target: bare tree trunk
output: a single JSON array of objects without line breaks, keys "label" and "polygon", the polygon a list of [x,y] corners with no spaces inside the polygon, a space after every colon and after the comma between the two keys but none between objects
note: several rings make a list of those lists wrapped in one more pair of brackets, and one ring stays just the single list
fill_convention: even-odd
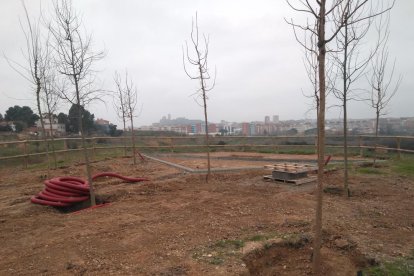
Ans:
[{"label": "bare tree trunk", "polygon": [[[88,182],[89,184],[90,194],[90,198],[91,206],[95,206],[96,205],[96,201],[95,194],[93,186],[91,173],[90,162],[88,154],[88,151],[84,132],[82,119],[83,117],[83,108],[79,103],[78,108],[78,112],[79,120],[78,118],[79,125],[79,129],[81,133],[81,138],[85,163],[86,170]],[[78,101],[80,101],[79,97],[78,96]]]},{"label": "bare tree trunk", "polygon": [[42,114],[40,102],[40,92],[41,88],[40,79],[38,83],[37,82],[36,98],[37,104],[37,108],[39,113],[41,125],[42,133],[42,138],[45,144],[46,149],[47,165],[47,173],[48,179],[50,176],[50,164],[49,147],[49,143],[46,134],[43,117]]},{"label": "bare tree trunk", "polygon": [[[202,65],[199,61],[199,72],[201,77],[200,80],[202,93],[203,101],[204,116],[205,122],[205,140],[207,155],[207,170],[206,181],[207,183],[211,174],[211,170],[210,151],[209,137],[208,122],[207,110],[206,91],[204,82],[204,78]],[[198,60],[202,60],[199,53],[197,50]]]},{"label": "bare tree trunk", "polygon": [[43,85],[45,86],[43,87],[44,93],[44,97],[43,101],[46,105],[49,122],[49,127],[51,143],[52,152],[54,164],[54,169],[57,169],[57,159],[55,147],[55,142],[53,132],[53,113],[56,109],[58,99],[57,98],[57,94],[53,89],[55,77],[54,73],[50,73],[49,77],[45,75],[43,78],[44,82]]},{"label": "bare tree trunk", "polygon": [[[123,138],[124,150],[124,156],[127,156],[127,143],[126,139]],[[124,116],[123,119],[123,137],[126,133],[126,121]]]},{"label": "bare tree trunk", "polygon": [[[55,148],[54,142],[53,129],[52,125],[52,121],[49,116],[50,125],[49,129],[50,131],[51,144],[52,152],[54,163],[54,169],[57,169],[57,160]],[[49,115],[50,117],[51,115],[50,110],[48,109]]]},{"label": "bare tree trunk", "polygon": [[313,257],[313,271],[315,275],[321,275],[321,261],[320,250],[322,243],[322,204],[324,168],[325,144],[325,95],[326,91],[325,74],[326,45],[325,36],[325,21],[326,19],[325,14],[326,0],[320,0],[320,6],[318,28],[318,59],[319,81],[319,86],[320,96],[318,120],[318,173],[317,180],[318,178],[316,198],[316,214],[315,233]]},{"label": "bare tree trunk", "polygon": [[379,122],[380,112],[378,108],[377,107],[376,114],[375,132],[374,150],[373,155],[374,156],[373,161],[373,167],[375,167],[377,158],[377,149],[379,138],[378,140],[379,126]]},{"label": "bare tree trunk", "polygon": [[[348,44],[349,43],[345,43],[344,48],[343,72],[343,110],[344,114],[343,123],[343,130],[344,164],[344,191],[345,195],[349,198],[350,194],[348,184],[348,136],[347,129],[348,131],[347,124],[347,92],[348,90],[347,85],[347,81],[348,73],[347,75],[348,55]],[[344,30],[344,38],[345,42],[349,41],[348,40],[348,25],[345,21]]]},{"label": "bare tree trunk", "polygon": [[135,166],[136,164],[136,150],[135,141],[134,126],[133,121],[133,117],[132,114],[130,118],[131,126],[131,137],[133,153],[133,160]]},{"label": "bare tree trunk", "polygon": [[[83,125],[83,108],[81,105],[79,86],[77,78],[77,76],[74,70],[73,75],[75,87],[77,104],[78,104],[78,115],[79,129],[81,134],[81,138],[85,163],[86,170],[88,182],[89,184],[90,194],[90,198],[91,206],[95,206],[96,205],[96,201],[91,172],[89,156],[88,155],[88,151],[86,143],[85,135]],[[72,54],[73,52],[73,47],[72,49]]]},{"label": "bare tree trunk", "polygon": [[44,78],[44,95],[45,93],[44,103],[46,104],[47,112],[48,112],[49,126],[50,135],[52,152],[54,164],[54,169],[57,169],[57,159],[55,147],[55,142],[53,132],[53,127],[52,123],[53,119],[53,110],[54,112],[57,104],[57,101],[56,94],[52,95],[52,91],[48,89],[52,87],[48,85],[46,78]]},{"label": "bare tree trunk", "polygon": [[348,171],[349,167],[348,158],[348,138],[347,109],[347,103],[345,100],[343,108],[344,116],[343,126],[344,130],[344,134],[343,139],[344,137],[343,145],[344,149],[344,191],[345,195],[349,198],[350,197],[349,182],[349,178]]},{"label": "bare tree trunk", "polygon": [[[208,182],[211,172],[210,153],[209,135],[208,124],[207,110],[206,97],[204,92],[203,95],[204,109],[205,127],[205,140],[207,155],[207,169],[206,182]],[[202,85],[204,91],[204,84],[203,86]]]},{"label": "bare tree trunk", "polygon": [[[89,185],[90,193],[90,198],[91,206],[95,206],[96,205],[96,201],[91,172],[89,156],[88,155],[88,151],[86,143],[85,135],[83,127],[83,108],[81,104],[79,84],[78,81],[78,75],[75,70],[75,69],[72,64],[72,71],[73,75],[72,76],[74,80],[76,96],[76,99],[78,107],[79,124],[79,128],[81,135],[82,144],[85,162],[87,177]],[[71,50],[72,60],[75,60],[74,56],[75,50],[73,47],[73,44],[71,38],[69,38]]]}]

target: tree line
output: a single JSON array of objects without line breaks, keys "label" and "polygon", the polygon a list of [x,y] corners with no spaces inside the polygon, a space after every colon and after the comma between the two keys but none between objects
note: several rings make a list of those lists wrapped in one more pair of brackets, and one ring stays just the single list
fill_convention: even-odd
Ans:
[{"label": "tree line", "polygon": [[[9,107],[4,114],[4,117],[0,112],[0,121],[5,123],[0,125],[0,131],[14,131],[18,133],[28,128],[36,126],[36,122],[39,122],[40,116],[33,111],[29,106],[22,106],[14,105],[16,106]],[[80,107],[83,109],[82,114],[82,120],[84,127],[85,134],[100,134],[114,136],[119,136],[123,134],[123,130],[117,129],[117,125],[111,124],[106,126],[96,123],[95,115],[90,112],[83,107]],[[65,131],[67,135],[75,135],[79,134],[78,112],[78,105],[72,104],[67,114],[63,112],[52,115],[58,124],[63,124],[65,127]],[[14,130],[11,126],[12,123],[14,126]]]}]

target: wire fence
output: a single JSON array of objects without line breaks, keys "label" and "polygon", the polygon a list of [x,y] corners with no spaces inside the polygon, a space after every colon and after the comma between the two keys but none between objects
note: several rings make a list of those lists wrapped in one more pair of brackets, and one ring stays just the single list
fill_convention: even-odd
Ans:
[{"label": "wire fence", "polygon": [[[63,138],[48,139],[46,142],[42,139],[0,142],[0,166],[20,166],[26,167],[44,164],[47,160],[46,156],[49,151],[50,160],[56,159],[59,166],[69,165],[74,162],[83,162],[81,152],[82,148],[80,136]],[[317,152],[316,144],[317,138],[313,136],[216,136],[210,138],[209,151],[250,151],[266,153],[313,154]],[[348,150],[350,155],[369,156],[375,152],[386,156],[394,155],[400,158],[403,153],[414,153],[414,136],[348,136]],[[186,136],[168,137],[136,136],[136,150],[145,153],[162,153],[169,152],[173,153],[188,152],[206,152],[204,136]],[[95,161],[113,157],[132,156],[132,149],[131,138],[127,136],[120,137],[86,137],[86,142],[89,155]],[[343,151],[343,136],[327,136],[326,141],[326,154],[341,155]]]}]

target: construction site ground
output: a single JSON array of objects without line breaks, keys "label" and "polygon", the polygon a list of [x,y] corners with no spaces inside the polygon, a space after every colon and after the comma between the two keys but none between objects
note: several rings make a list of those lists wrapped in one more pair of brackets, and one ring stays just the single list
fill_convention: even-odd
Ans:
[{"label": "construction site ground", "polygon": [[[316,164],[317,155],[300,155],[278,154],[266,154],[250,152],[210,152],[211,162],[211,168],[220,170],[229,169],[230,172],[232,169],[247,168],[261,168],[268,164],[292,162],[299,164]],[[207,169],[206,153],[183,153],[179,154],[171,153],[172,154],[165,153],[161,154],[154,154],[150,156],[172,163],[183,166],[191,170],[195,170],[195,171]],[[349,158],[350,162],[360,163],[367,162],[365,158],[352,157]],[[344,159],[340,157],[331,157],[331,163],[339,162]]]},{"label": "construction site ground", "polygon": [[[204,174],[194,174],[151,160],[133,165],[131,158],[113,158],[91,164],[94,173],[106,171],[117,172],[124,175],[149,177],[150,181],[138,183],[125,183],[118,179],[108,178],[97,180],[94,184],[99,201],[111,203],[103,207],[75,212],[64,212],[55,208],[30,203],[30,197],[43,189],[43,181],[48,171],[38,169],[2,168],[0,182],[0,275],[237,275],[307,275],[311,273],[312,242],[315,202],[315,182],[297,186],[284,183],[263,181],[263,175],[269,173],[262,169],[214,173],[206,184]],[[358,270],[374,264],[409,256],[414,248],[414,178],[395,174],[385,164],[380,173],[362,174],[353,166],[350,173],[350,188],[353,195],[348,199],[341,194],[343,171],[339,170],[326,174],[323,214],[323,239],[322,254],[324,275],[355,275]],[[267,160],[302,160],[311,162],[316,156],[233,153],[213,153],[212,168],[251,167],[272,164]],[[156,157],[193,168],[205,168],[205,154],[192,154],[190,158],[182,155],[159,155]],[[51,176],[85,176],[84,164],[75,164],[68,167],[51,170]]]}]

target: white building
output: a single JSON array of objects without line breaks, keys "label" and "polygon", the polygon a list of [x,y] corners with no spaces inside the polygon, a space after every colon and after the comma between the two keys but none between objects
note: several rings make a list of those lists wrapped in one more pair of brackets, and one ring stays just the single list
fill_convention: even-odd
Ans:
[{"label": "white building", "polygon": [[[64,136],[66,133],[65,125],[63,124],[59,124],[58,121],[57,116],[53,114],[50,117],[49,114],[43,114],[43,119],[45,130],[47,136]],[[36,127],[41,130],[41,123],[40,118],[36,123]]]}]

